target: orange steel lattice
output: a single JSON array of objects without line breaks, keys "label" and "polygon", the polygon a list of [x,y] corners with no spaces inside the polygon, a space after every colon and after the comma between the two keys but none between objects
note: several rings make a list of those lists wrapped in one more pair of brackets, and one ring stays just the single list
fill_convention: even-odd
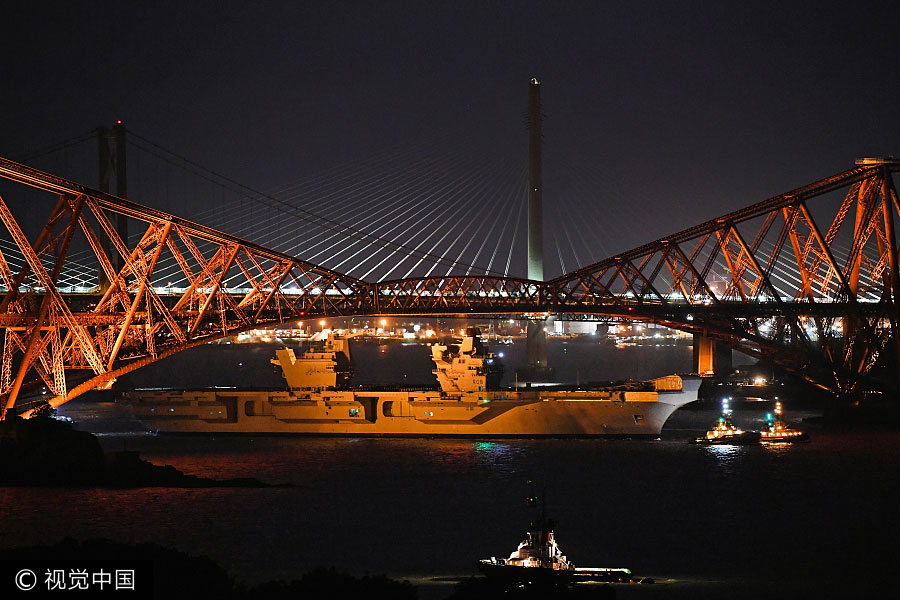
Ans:
[{"label": "orange steel lattice", "polygon": [[[604,314],[660,323],[707,336],[797,372],[821,387],[843,395],[873,390],[900,392],[896,330],[900,292],[894,219],[900,210],[891,174],[900,169],[900,162],[889,159],[861,159],[855,168],[691,228],[549,281],[553,312]],[[812,215],[809,201],[843,189],[848,189],[828,229],[823,232]],[[843,230],[843,247],[835,243]]]},{"label": "orange steel lattice", "polygon": [[[367,283],[192,222],[0,158],[0,177],[53,193],[59,198],[44,228],[31,245],[1,197],[0,218],[25,260],[15,274],[0,251],[0,276],[6,291],[0,303],[0,320],[4,333],[0,397],[2,413],[14,408],[21,391],[46,386],[51,393],[50,406],[56,407],[88,390],[111,385],[118,376],[192,346],[257,327],[316,316],[397,314],[486,315],[561,314],[654,322],[707,336],[795,371],[821,387],[843,395],[865,390],[898,391],[897,300],[900,295],[894,216],[900,212],[892,175],[900,166],[893,160],[861,160],[857,167],[545,282],[489,276],[438,277]],[[75,236],[86,244],[111,285],[101,293],[62,293],[56,286]],[[177,294],[154,286],[156,269],[163,259],[176,264],[190,284]],[[847,189],[827,230],[821,230],[810,209],[810,201]],[[107,215],[114,213],[144,224],[143,235],[133,248],[120,238]],[[114,270],[108,247],[124,259],[122,268]]]},{"label": "orange steel lattice", "polygon": [[[200,343],[256,327],[312,315],[372,313],[371,307],[355,304],[372,298],[367,285],[359,281],[186,220],[8,161],[0,158],[0,176],[57,194],[59,201],[33,246],[29,243],[5,202],[0,197],[0,218],[26,261],[16,275],[0,253],[0,272],[6,292],[0,302],[0,319],[4,333],[0,399],[3,415],[14,406],[23,387],[46,385],[52,395],[49,404],[53,408],[88,390],[111,385],[115,378],[139,367]],[[64,295],[55,287],[75,233],[85,238],[111,286],[102,293]],[[151,280],[162,255],[174,259],[189,282],[187,289],[175,296],[159,294]],[[133,248],[128,248],[111,223],[108,214],[114,212],[146,225],[142,238]],[[121,269],[115,271],[104,240],[125,260]],[[197,249],[200,242],[214,252]]]},{"label": "orange steel lattice", "polygon": [[506,277],[488,276],[444,276],[440,277],[405,279],[374,284],[374,305],[379,314],[463,314],[490,315],[545,311],[549,303],[546,288],[541,282]]}]

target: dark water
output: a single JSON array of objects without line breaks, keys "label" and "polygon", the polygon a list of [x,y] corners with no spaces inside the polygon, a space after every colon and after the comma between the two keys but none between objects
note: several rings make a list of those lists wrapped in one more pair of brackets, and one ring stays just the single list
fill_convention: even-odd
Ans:
[{"label": "dark water", "polygon": [[[472,575],[476,558],[508,555],[519,541],[532,515],[523,498],[545,488],[561,547],[576,564],[586,566],[626,566],[665,583],[619,590],[619,597],[830,597],[839,590],[852,598],[892,579],[900,523],[895,512],[900,484],[900,434],[892,430],[810,428],[811,443],[777,447],[705,448],[685,443],[715,417],[709,411],[678,411],[657,441],[595,440],[490,441],[417,439],[333,439],[277,437],[177,437],[140,434],[122,406],[75,401],[61,409],[87,429],[104,432],[100,439],[106,448],[140,450],[145,458],[207,477],[251,477],[296,485],[285,489],[227,489],[51,490],[0,487],[0,546],[52,542],[65,536],[154,542],[213,558],[240,579],[252,582],[275,578],[294,578],[315,565],[336,565],[357,574],[382,573],[419,580]],[[230,346],[206,352],[165,368],[166,384],[184,384],[212,357],[264,364],[270,350]],[[415,347],[397,345],[384,351],[371,347],[373,365],[405,360]],[[241,382],[242,368],[218,365],[222,377]],[[443,597],[450,588],[425,585],[422,597]],[[737,415],[746,423],[757,422],[761,415],[749,410]]]}]

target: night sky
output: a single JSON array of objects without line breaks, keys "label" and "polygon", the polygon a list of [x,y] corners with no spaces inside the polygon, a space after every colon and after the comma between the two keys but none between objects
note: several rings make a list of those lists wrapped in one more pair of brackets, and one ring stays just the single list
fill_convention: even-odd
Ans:
[{"label": "night sky", "polygon": [[[302,2],[120,2],[19,2],[3,11],[0,157],[20,158],[120,118],[130,130],[256,190],[276,190],[371,156],[432,144],[477,161],[502,157],[525,167],[527,85],[532,76],[542,82],[546,211],[592,212],[595,260],[851,167],[856,157],[900,154],[897,8],[894,2]],[[215,199],[199,197],[170,206],[149,194],[130,198],[191,217],[215,204]]]}]

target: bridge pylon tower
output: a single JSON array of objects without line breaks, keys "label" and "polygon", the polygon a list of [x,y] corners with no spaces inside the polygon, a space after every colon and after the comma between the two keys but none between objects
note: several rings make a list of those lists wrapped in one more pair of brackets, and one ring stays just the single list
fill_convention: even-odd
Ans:
[{"label": "bridge pylon tower", "polygon": [[[121,198],[127,198],[126,128],[122,122],[118,121],[112,129],[105,127],[98,127],[96,131],[98,158],[98,189],[103,192],[110,193],[110,181],[114,179],[116,188],[115,195]],[[111,212],[108,217],[119,238],[127,243],[128,238],[127,217]],[[120,270],[124,264],[122,258],[105,232],[100,234],[114,270]],[[101,291],[106,291],[112,285],[101,265],[98,269],[98,285]]]},{"label": "bridge pylon tower", "polygon": [[[539,282],[544,282],[543,247],[542,158],[542,123],[540,83],[536,78],[532,78],[529,85],[528,106],[528,149],[528,219],[527,278]],[[526,365],[517,369],[517,380],[522,382],[547,381],[553,376],[553,370],[548,361],[546,328],[549,315],[531,315],[526,318]]]}]

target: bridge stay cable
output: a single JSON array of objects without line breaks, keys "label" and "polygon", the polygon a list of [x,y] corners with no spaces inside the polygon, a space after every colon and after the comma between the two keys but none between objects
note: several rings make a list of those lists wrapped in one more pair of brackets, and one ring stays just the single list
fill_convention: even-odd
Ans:
[{"label": "bridge stay cable", "polygon": [[[364,242],[395,251],[399,251],[434,262],[441,263],[449,260],[439,255],[423,254],[419,251],[399,243],[381,239],[377,236],[351,226],[345,225],[334,220],[254,189],[226,176],[214,172],[193,161],[167,149],[134,132],[130,132],[130,137],[135,137],[159,151],[166,153],[199,171],[197,176],[206,178],[212,182],[224,182],[243,192],[250,198],[264,205],[277,211],[297,215],[323,228],[344,234],[351,239]],[[470,265],[457,265],[464,269]]]}]

